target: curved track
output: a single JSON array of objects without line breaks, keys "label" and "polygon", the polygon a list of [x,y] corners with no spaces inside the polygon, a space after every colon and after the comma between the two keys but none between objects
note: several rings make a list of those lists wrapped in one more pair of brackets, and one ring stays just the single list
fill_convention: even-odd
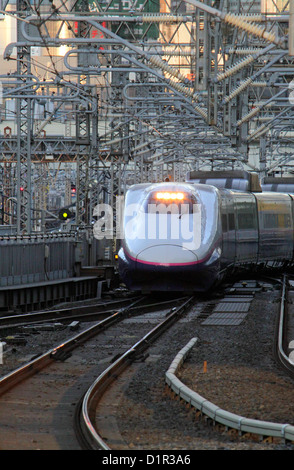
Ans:
[{"label": "curved track", "polygon": [[[224,399],[226,410],[238,413],[238,404],[233,391],[246,383],[246,393],[241,406],[248,406],[258,419],[261,409],[255,408],[259,398],[254,391],[254,403],[250,401],[250,389],[259,382],[273,413],[281,414],[274,402],[282,391],[292,397],[293,383],[286,383],[270,357],[273,341],[274,325],[285,302],[278,303],[282,283],[278,278],[266,282],[257,284],[242,282],[237,286],[227,288],[222,294],[233,303],[238,299],[247,302],[248,295],[254,297],[249,311],[240,324],[220,325],[211,323],[216,308],[222,301],[219,292],[194,304],[185,315],[181,315],[181,308],[173,310],[168,302],[160,306],[148,305],[146,315],[135,315],[141,312],[134,308],[143,305],[141,299],[111,315],[104,321],[89,324],[85,332],[86,343],[77,335],[42,355],[25,367],[30,377],[17,383],[10,377],[0,381],[6,388],[0,399],[0,440],[2,449],[61,449],[96,448],[111,449],[172,449],[247,449],[280,448],[281,444],[260,442],[229,433],[207,426],[207,421],[196,413],[195,422],[193,409],[186,409],[182,403],[173,399],[165,387],[165,374],[172,360],[181,348],[194,336],[200,336],[199,346],[191,352],[180,373],[180,378],[192,388],[196,376],[201,378],[202,390],[195,390],[212,402]],[[77,432],[73,427],[73,422],[81,419],[76,409],[82,410],[83,422]],[[208,369],[205,375],[201,374],[203,359],[208,359]],[[240,375],[244,371],[249,374],[251,382],[243,382]],[[286,282],[284,283],[282,299],[287,300]],[[291,405],[284,407],[288,419]],[[290,337],[281,342],[287,345]],[[264,400],[261,406],[267,411]],[[220,392],[228,395],[221,397]],[[182,304],[185,299],[178,299]]]},{"label": "curved track", "polygon": [[[290,434],[282,435],[286,428],[285,423],[294,422],[292,402],[293,385],[281,371],[272,355],[275,325],[283,302],[279,303],[282,281],[276,278],[266,282],[252,283],[243,282],[227,290],[225,296],[232,304],[238,302],[239,306],[245,307],[249,295],[254,297],[250,309],[241,322],[232,322],[232,313],[226,316],[226,322],[220,323],[225,317],[212,320],[222,301],[218,296],[193,307],[188,315],[158,341],[158,345],[150,346],[150,357],[131,364],[122,375],[115,375],[115,381],[111,382],[111,372],[108,378],[111,383],[99,396],[87,416],[99,438],[95,439],[103,449],[123,450],[132,449],[184,450],[193,449],[287,449]],[[193,349],[192,356],[188,358],[188,369],[179,372],[185,382],[181,386],[181,401],[185,394],[185,383],[196,382],[196,387],[190,387],[197,392],[198,382],[211,393],[204,392],[202,401],[216,403],[212,411],[204,406],[200,411],[195,411],[195,407],[185,407],[183,403],[171,399],[170,393],[164,389],[164,376],[173,358],[197,331],[200,337],[200,345]],[[251,427],[252,419],[246,419],[246,414],[242,416],[243,429],[235,428],[229,420],[218,428],[215,414],[217,409],[221,413],[220,397],[226,404],[225,413],[230,417],[237,416],[239,406],[250,412],[249,418],[256,417],[253,421],[258,427]],[[269,409],[269,419],[273,416],[278,418],[272,427],[263,427]],[[278,420],[285,410],[287,419],[281,427]],[[207,373],[203,374],[204,362],[208,362]],[[206,426],[209,422],[216,426]],[[291,432],[291,425],[286,429]]]},{"label": "curved track", "polygon": [[[177,308],[165,319],[153,328],[136,343],[125,353],[120,357],[99,376],[86,393],[81,408],[80,421],[81,433],[88,444],[88,448],[101,449],[111,449],[100,435],[96,425],[96,421],[94,417],[96,412],[97,403],[111,383],[131,364],[148,348],[150,344],[175,322],[192,304],[193,296],[183,302],[181,306]],[[113,432],[111,429],[111,437],[113,441]]]},{"label": "curved track", "polygon": [[[143,298],[138,298],[127,306],[122,308],[102,321],[92,324],[79,333],[43,354],[3,377],[0,381],[0,440],[2,449],[76,449],[80,447],[73,428],[73,417],[75,408],[86,389],[94,380],[116,356],[121,354],[121,348],[125,348],[136,337],[142,333],[142,323],[138,332],[134,330],[131,334],[123,320],[135,314],[134,309],[140,305],[142,309],[154,310],[154,304],[144,305]],[[171,303],[158,306],[162,318],[168,313],[175,300]],[[144,333],[149,325],[144,324],[143,329]],[[137,311],[140,317],[142,313]]]}]

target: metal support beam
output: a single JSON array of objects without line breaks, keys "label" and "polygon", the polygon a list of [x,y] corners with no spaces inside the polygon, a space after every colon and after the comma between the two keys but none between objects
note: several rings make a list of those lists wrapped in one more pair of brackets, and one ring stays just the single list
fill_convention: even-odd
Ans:
[{"label": "metal support beam", "polygon": [[289,0],[290,5],[289,20],[289,39],[288,37],[289,45],[289,54],[290,56],[294,56],[294,0]]},{"label": "metal support beam", "polygon": [[[291,45],[291,33],[287,42],[289,12],[285,2],[272,2],[272,11],[262,12],[259,0],[251,2],[230,0],[163,2],[153,1],[151,16],[147,3],[140,0],[136,4],[99,2],[99,11],[89,11],[87,0],[69,4],[60,1],[47,3],[42,1],[25,11],[16,47],[19,53],[25,53],[27,70],[19,68],[16,74],[5,78],[4,99],[18,99],[18,113],[26,117],[19,122],[18,134],[0,140],[3,161],[17,161],[18,183],[26,183],[26,191],[18,205],[19,230],[30,230],[30,199],[26,196],[30,193],[29,164],[38,161],[47,163],[47,157],[52,156],[54,160],[75,162],[77,177],[77,222],[80,226],[89,224],[91,217],[90,205],[103,194],[109,194],[113,203],[117,188],[124,189],[127,184],[148,179],[159,180],[169,173],[174,178],[182,178],[188,168],[219,167],[228,165],[251,165],[250,156],[258,151],[257,168],[266,173],[272,155],[283,163],[286,152],[294,149],[291,125],[291,107],[286,93],[294,71],[294,60],[288,54]],[[33,77],[29,68],[35,59],[29,56],[29,46],[37,46],[49,54],[53,78],[42,80],[40,71]],[[50,124],[58,123],[57,114],[64,116],[65,136],[56,138],[42,135]],[[41,103],[53,105],[43,121],[35,122],[32,109]],[[76,137],[66,133],[70,125],[67,114],[75,117]],[[62,46],[68,47],[64,57],[55,57],[53,52]],[[290,33],[294,31],[292,27],[294,0],[290,0]],[[5,57],[12,59],[13,44],[5,49]],[[113,169],[111,186],[107,176]],[[17,15],[23,15],[17,6]],[[23,56],[16,59],[23,63]],[[99,181],[97,189],[93,181]]]},{"label": "metal support beam", "polygon": [[[17,186],[16,190],[17,204],[17,233],[31,233],[31,200],[32,196],[31,191],[31,144],[32,122],[32,100],[26,96],[32,83],[31,78],[31,59],[30,55],[31,49],[29,45],[17,47],[17,76],[20,84],[24,86],[23,94],[16,99],[17,135]],[[17,35],[18,41],[22,40],[20,31],[21,23],[21,19],[26,17],[30,11],[27,0],[17,0],[17,9],[19,17],[17,21]]]}]

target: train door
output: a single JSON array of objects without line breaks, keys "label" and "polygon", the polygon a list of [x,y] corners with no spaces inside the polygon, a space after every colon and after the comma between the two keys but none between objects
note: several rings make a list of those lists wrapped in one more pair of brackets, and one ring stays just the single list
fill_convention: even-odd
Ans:
[{"label": "train door", "polygon": [[222,258],[225,265],[235,264],[236,246],[235,213],[234,203],[233,199],[229,193],[223,193],[221,201],[221,212],[222,234],[222,251],[223,249]]},{"label": "train door", "polygon": [[236,194],[235,197],[236,223],[236,262],[240,263],[244,262],[255,263],[257,262],[258,248],[258,229],[257,206],[255,196],[249,193],[247,194]]}]

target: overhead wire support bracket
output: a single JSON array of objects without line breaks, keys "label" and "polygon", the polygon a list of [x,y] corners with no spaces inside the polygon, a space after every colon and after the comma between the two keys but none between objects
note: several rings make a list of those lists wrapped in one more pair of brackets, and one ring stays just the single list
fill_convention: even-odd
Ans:
[{"label": "overhead wire support bracket", "polygon": [[[159,68],[164,72],[177,79],[186,85],[190,85],[191,81],[185,77],[176,69],[168,64],[157,56],[145,51],[126,40],[120,37],[94,20],[86,16],[83,15],[79,16],[75,16],[75,21],[81,22],[85,21],[101,31],[104,35],[109,36],[140,56],[143,57],[154,66]],[[178,83],[164,77],[160,76],[161,81],[163,79],[167,80],[168,84],[173,87],[179,92],[197,101],[200,95],[196,93],[189,86],[185,87]],[[55,18],[50,17],[50,20],[59,21],[68,21],[72,19],[69,15],[57,15]],[[194,106],[195,111],[203,117],[206,121],[208,114],[205,109],[201,108],[198,106]],[[30,37],[25,30],[25,23],[22,26],[22,31],[24,36],[29,42],[38,40],[38,37]],[[38,18],[34,15],[32,15],[26,19],[31,22],[35,22]],[[130,57],[129,60],[142,66],[142,63]],[[56,38],[54,42],[59,43],[62,39],[58,40]],[[153,68],[148,70],[154,73]],[[44,18],[46,18],[45,14]]]},{"label": "overhead wire support bracket", "polygon": [[279,38],[273,33],[267,31],[266,28],[252,23],[242,16],[230,13],[226,13],[209,6],[197,0],[184,0],[188,3],[192,4],[197,8],[208,13],[221,20],[251,34],[266,40],[282,47],[285,47],[285,43],[284,38]]}]

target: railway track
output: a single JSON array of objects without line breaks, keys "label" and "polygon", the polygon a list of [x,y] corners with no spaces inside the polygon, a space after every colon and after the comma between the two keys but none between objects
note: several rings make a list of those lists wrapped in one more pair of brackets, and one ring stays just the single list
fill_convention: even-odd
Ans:
[{"label": "railway track", "polygon": [[[121,356],[99,376],[86,393],[81,405],[79,421],[80,434],[86,447],[92,449],[100,449],[109,450],[110,448],[100,434],[97,428],[95,419],[97,404],[103,395],[105,391],[114,380],[148,348],[150,344],[172,325],[192,304],[193,297],[186,300],[165,319],[153,328]],[[113,430],[110,430],[111,438],[113,440]]]},{"label": "railway track", "polygon": [[110,301],[100,301],[96,303],[92,303],[89,305],[69,306],[61,308],[49,310],[43,310],[38,312],[18,314],[16,315],[7,315],[0,317],[0,328],[1,328],[34,323],[36,324],[51,321],[58,321],[73,320],[82,318],[84,320],[96,318],[97,314],[108,314],[128,304],[133,300],[137,300],[135,296],[134,298],[128,298]]},{"label": "railway track", "polygon": [[[294,420],[294,410],[292,406],[293,383],[286,378],[273,358],[272,352],[275,322],[284,302],[282,279],[269,277],[266,282],[241,282],[225,290],[223,300],[217,296],[194,307],[185,320],[176,324],[176,334],[168,331],[158,346],[150,346],[150,362],[144,358],[142,362],[133,363],[120,375],[110,370],[100,376],[85,396],[82,408],[85,418],[91,429],[87,430],[92,446],[99,445],[104,449],[124,450],[129,449],[156,449],[173,450],[206,449],[284,449],[291,445],[291,426],[284,420],[280,426],[279,417],[284,415]],[[188,357],[188,373],[179,374],[178,384],[172,390],[172,396],[168,390],[164,391],[164,379],[175,356],[181,350],[181,358],[185,353],[181,348],[191,340],[192,332],[198,332],[200,345],[192,348],[192,358]],[[196,379],[213,397],[204,395],[196,407],[197,386],[191,386],[192,395],[187,394],[188,384]],[[224,299],[228,305],[247,306],[249,296],[252,303],[249,310],[239,308],[239,313],[223,312]],[[254,416],[238,415],[236,410],[240,406],[250,410]],[[269,409],[278,419],[272,423],[264,418]],[[222,398],[229,405],[223,410],[219,402],[221,392]],[[208,359],[208,372],[204,373],[204,359]],[[284,401],[283,407],[279,408],[279,393]],[[222,355],[226,357],[226,363],[222,364]],[[93,403],[88,406],[89,396]],[[115,382],[111,380],[115,373]],[[228,350],[221,352],[221,347]]]},{"label": "railway track", "polygon": [[[89,326],[84,330],[11,372],[0,379],[0,448],[5,449],[33,449],[80,448],[72,429],[72,412],[81,395],[81,390],[102,372],[107,364],[113,360],[113,356],[121,355],[121,348],[139,333],[130,334],[127,326],[123,326],[124,319],[137,315],[142,316],[138,309],[153,311],[156,307],[164,318],[175,304],[175,299],[171,302],[144,303],[144,298],[140,297],[105,318]],[[141,329],[146,330],[146,323],[139,328],[141,335]],[[66,422],[67,430],[63,429]],[[71,423],[68,422],[70,415]],[[177,301],[182,303],[183,299]]]},{"label": "railway track", "polygon": [[[279,297],[281,279],[273,279],[266,283],[255,284],[245,281],[228,287],[223,294],[223,300],[218,292],[214,298],[198,299],[185,315],[181,316],[181,308],[172,310],[173,304],[166,302],[160,305],[148,300],[146,309],[153,313],[138,315],[138,308],[143,305],[141,297],[125,307],[125,318],[116,325],[113,321],[117,312],[109,316],[111,328],[100,328],[102,333],[95,337],[92,322],[87,329],[92,330],[93,336],[85,343],[72,337],[72,347],[54,348],[49,355],[50,367],[28,367],[29,378],[11,383],[0,398],[0,440],[2,448],[57,449],[96,448],[119,450],[124,449],[162,449],[166,450],[213,449],[255,449],[282,448],[280,443],[256,442],[251,433],[222,424],[218,428],[216,420],[201,412],[185,408],[182,401],[173,400],[165,385],[165,375],[174,356],[198,333],[200,345],[193,347],[179,374],[179,380],[195,391],[193,380],[200,375],[203,391],[196,388],[197,392],[213,403],[216,395],[218,403],[220,395],[215,386],[217,380],[227,406],[217,405],[238,416],[238,403],[235,395],[229,396],[236,386],[236,381],[243,383],[238,373],[249,370],[251,383],[247,380],[248,393],[241,400],[243,406],[248,405],[259,419],[259,409],[255,409],[250,400],[249,388],[258,382],[274,397],[268,400],[271,410],[275,409],[274,400],[280,392],[275,390],[276,385],[289,388],[289,397],[292,397],[293,383],[283,383],[268,354],[269,344],[273,342],[273,326],[277,319],[278,312],[285,311],[286,300],[294,294],[285,281]],[[254,291],[257,295],[240,325],[218,325],[212,321],[215,317],[215,311],[224,299],[232,304],[237,301],[244,306],[248,301],[248,297],[254,297]],[[233,360],[232,332],[235,344],[240,348],[242,340],[246,346]],[[257,351],[253,343],[258,338],[267,351]],[[200,374],[204,358],[208,360],[208,374]],[[224,379],[230,383],[226,389],[221,376],[222,368],[230,374]],[[256,378],[252,370],[258,367],[262,370]],[[288,345],[290,336],[282,340],[284,347]],[[218,335],[226,342],[218,346]],[[260,436],[268,438],[272,435],[263,432]],[[222,355],[226,356],[227,363],[223,366]],[[240,362],[243,353],[245,358],[245,366]],[[290,404],[285,413],[291,415]],[[73,419],[78,427],[73,431]],[[178,299],[181,304],[189,299]],[[212,394],[213,398],[206,393],[208,389]],[[265,421],[264,416],[260,416],[260,421]],[[37,360],[48,360],[40,356]],[[255,391],[254,400],[259,399]],[[289,327],[289,320],[283,331]],[[287,348],[283,354],[289,355]],[[210,422],[216,426],[206,426]]]}]

